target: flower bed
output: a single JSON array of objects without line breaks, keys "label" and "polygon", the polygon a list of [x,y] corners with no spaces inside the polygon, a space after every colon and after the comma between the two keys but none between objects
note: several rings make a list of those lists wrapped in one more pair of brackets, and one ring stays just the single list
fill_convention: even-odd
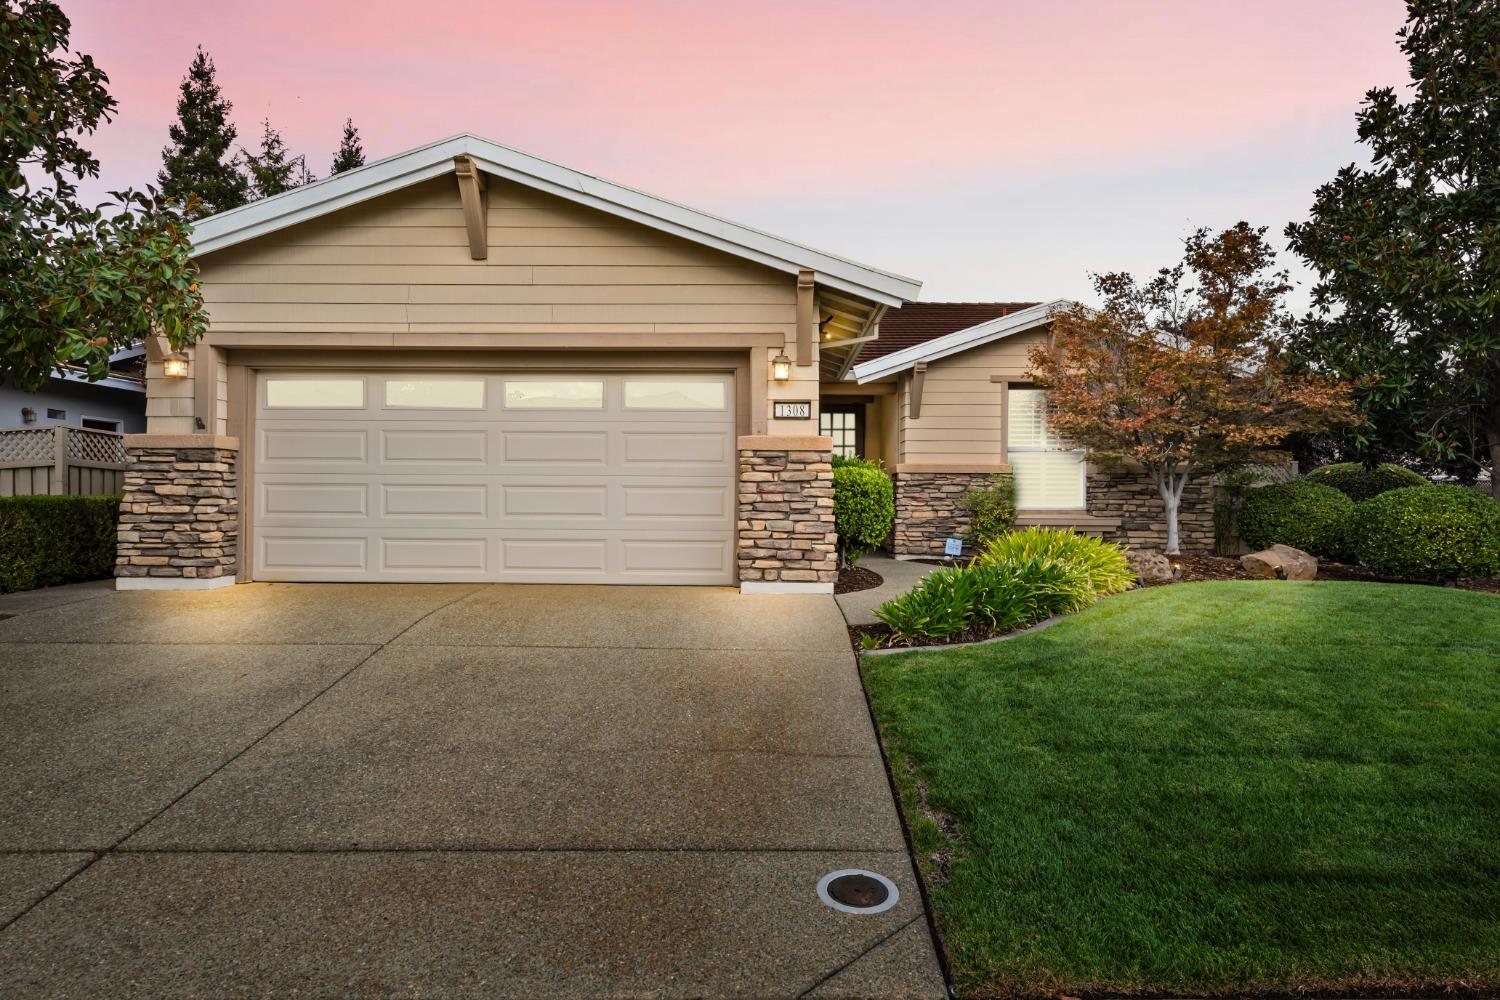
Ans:
[{"label": "flower bed", "polygon": [[970,564],[936,570],[910,591],[875,609],[881,625],[858,627],[850,633],[859,648],[912,647],[973,642],[1000,636],[1028,627],[1050,617],[1076,612],[1091,605],[1098,597],[1130,588],[1135,579],[1121,547],[1067,530],[1033,528],[994,538]]}]

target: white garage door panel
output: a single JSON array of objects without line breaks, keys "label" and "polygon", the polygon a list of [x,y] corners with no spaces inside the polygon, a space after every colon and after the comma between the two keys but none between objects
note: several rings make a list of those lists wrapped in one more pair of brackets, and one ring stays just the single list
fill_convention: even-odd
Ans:
[{"label": "white garage door panel", "polygon": [[[733,383],[730,376],[674,376],[722,384],[723,410],[640,410],[623,406],[627,381],[671,382],[673,375],[464,375],[465,399],[486,401],[483,410],[385,405],[386,399],[444,401],[428,374],[365,372],[262,375],[257,409],[253,573],[258,580],[486,581],[727,584],[732,582],[735,475]],[[520,408],[505,408],[505,382],[550,379],[601,382],[602,397],[556,409],[540,408],[532,387]],[[298,409],[269,407],[267,379],[279,380],[275,399],[298,401]],[[318,411],[302,404],[321,396],[341,405]],[[362,384],[364,407],[347,405],[357,394],[348,383]],[[301,378],[309,384],[287,387],[284,380]]]}]

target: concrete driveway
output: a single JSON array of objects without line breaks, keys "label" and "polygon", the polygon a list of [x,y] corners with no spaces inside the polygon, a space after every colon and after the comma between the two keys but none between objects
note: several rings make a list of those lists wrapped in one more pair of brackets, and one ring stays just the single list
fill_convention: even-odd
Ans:
[{"label": "concrete driveway", "polygon": [[[839,611],[827,597],[746,597],[725,589],[258,584],[200,593],[122,592],[92,585],[0,599],[0,995],[325,995],[940,996],[944,988]],[[880,915],[838,913],[818,901],[817,879],[837,868],[871,868],[899,886],[900,903]]]}]

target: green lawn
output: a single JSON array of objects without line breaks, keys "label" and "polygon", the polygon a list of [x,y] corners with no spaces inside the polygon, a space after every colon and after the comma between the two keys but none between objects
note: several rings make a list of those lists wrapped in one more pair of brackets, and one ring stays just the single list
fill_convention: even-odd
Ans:
[{"label": "green lawn", "polygon": [[981,648],[863,658],[867,686],[887,745],[961,994],[983,996],[1108,990],[1202,994],[1467,984],[1500,987],[1500,597],[1442,588],[1355,583],[1272,581],[1180,584],[1116,596],[1044,632]]}]

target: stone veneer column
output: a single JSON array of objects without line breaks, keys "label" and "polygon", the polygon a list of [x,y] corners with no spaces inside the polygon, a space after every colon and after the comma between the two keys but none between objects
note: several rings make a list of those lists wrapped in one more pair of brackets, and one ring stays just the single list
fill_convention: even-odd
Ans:
[{"label": "stone veneer column", "polygon": [[891,538],[893,552],[897,557],[918,558],[943,558],[946,538],[951,537],[965,538],[970,519],[958,501],[967,491],[989,485],[991,475],[1010,475],[1009,470],[969,471],[902,471],[899,467],[895,479],[895,521]]},{"label": "stone veneer column", "polygon": [[743,593],[832,593],[837,576],[837,552],[833,510],[832,439],[826,436],[790,437],[756,435],[738,438],[739,490],[737,528],[738,576]]},{"label": "stone veneer column", "polygon": [[240,443],[234,438],[203,434],[137,434],[124,438],[130,467],[126,474],[118,533],[116,589],[207,589],[234,584],[237,571],[239,508],[236,466]]}]

